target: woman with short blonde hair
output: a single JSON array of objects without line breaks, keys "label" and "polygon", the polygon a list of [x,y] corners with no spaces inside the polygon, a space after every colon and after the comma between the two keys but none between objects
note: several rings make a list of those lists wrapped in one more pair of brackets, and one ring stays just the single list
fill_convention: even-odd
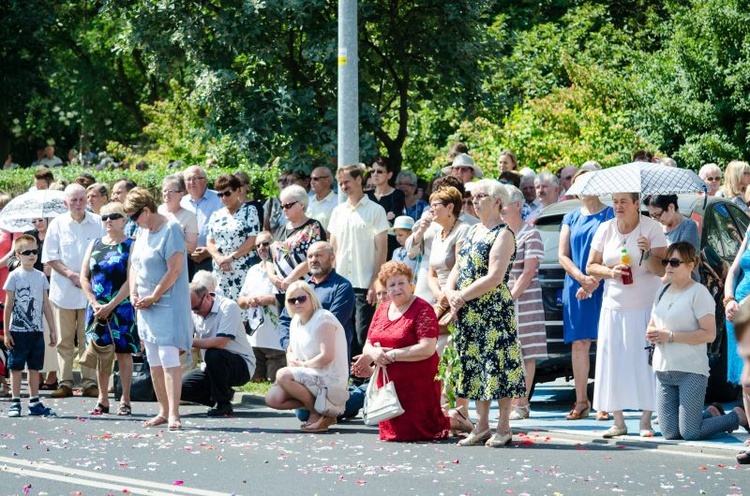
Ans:
[{"label": "woman with short blonde hair", "polygon": [[716,196],[727,198],[744,210],[743,211],[748,212],[748,208],[744,197],[747,185],[750,184],[750,166],[747,162],[741,161],[732,161],[727,165],[724,177],[724,183],[720,189]]}]

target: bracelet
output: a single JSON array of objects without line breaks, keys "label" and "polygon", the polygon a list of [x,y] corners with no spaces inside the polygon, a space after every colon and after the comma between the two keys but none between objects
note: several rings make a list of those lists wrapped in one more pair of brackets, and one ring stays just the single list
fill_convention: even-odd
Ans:
[{"label": "bracelet", "polygon": [[732,295],[728,295],[730,296],[725,296],[723,300],[723,304],[726,305],[731,301],[736,301],[735,297]]},{"label": "bracelet", "polygon": [[396,359],[396,351],[394,350],[393,349],[390,353],[391,358],[395,363]]},{"label": "bracelet", "polygon": [[673,331],[669,331],[668,342],[672,343],[673,341],[674,343],[674,335]]}]

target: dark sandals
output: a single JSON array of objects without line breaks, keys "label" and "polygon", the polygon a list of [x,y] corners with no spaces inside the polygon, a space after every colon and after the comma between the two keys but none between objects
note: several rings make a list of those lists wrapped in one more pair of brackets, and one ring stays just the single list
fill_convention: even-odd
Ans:
[{"label": "dark sandals", "polygon": [[117,414],[119,416],[129,416],[132,414],[131,405],[129,404],[121,403],[119,406]]},{"label": "dark sandals", "polygon": [[104,414],[109,414],[110,412],[110,407],[108,406],[103,405],[99,402],[96,407],[90,412],[90,415],[94,415],[96,416]]},{"label": "dark sandals", "polygon": [[738,453],[736,457],[738,463],[743,465],[750,464],[750,450],[743,450]]}]

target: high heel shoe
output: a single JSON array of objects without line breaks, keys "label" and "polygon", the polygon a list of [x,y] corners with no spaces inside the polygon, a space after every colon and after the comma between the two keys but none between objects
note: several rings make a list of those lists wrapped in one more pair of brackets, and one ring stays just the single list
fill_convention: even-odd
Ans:
[{"label": "high heel shoe", "polygon": [[[576,401],[573,408],[570,411],[566,417],[566,420],[579,420],[584,419],[589,417],[591,408],[591,403],[587,400],[585,401]],[[583,408],[579,407],[583,404]]]},{"label": "high heel shoe", "polygon": [[468,436],[457,443],[458,445],[463,447],[468,446],[476,446],[485,444],[491,437],[491,429],[488,429],[480,433],[478,433],[475,431],[470,432]]},{"label": "high heel shoe", "polygon": [[459,407],[448,410],[448,416],[459,425],[459,429],[454,429],[454,432],[456,435],[460,433],[469,433],[474,429],[474,424],[469,420],[468,415],[468,411],[464,413],[466,407]]},{"label": "high heel shoe", "polygon": [[517,405],[513,406],[508,420],[517,420],[528,419],[530,416],[530,404],[525,405]]}]

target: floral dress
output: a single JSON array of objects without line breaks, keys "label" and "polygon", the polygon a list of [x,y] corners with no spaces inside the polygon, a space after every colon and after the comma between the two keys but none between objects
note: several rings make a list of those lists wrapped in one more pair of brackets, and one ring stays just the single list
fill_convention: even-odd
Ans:
[{"label": "floral dress", "polygon": [[[214,212],[211,216],[209,222],[207,238],[213,240],[220,253],[228,254],[239,248],[249,237],[256,236],[260,229],[259,221],[256,209],[249,203],[245,203],[232,215],[225,207]],[[243,284],[245,275],[250,267],[258,262],[257,256],[254,250],[249,253],[231,261],[232,270],[228,272],[222,271],[215,261],[212,261],[213,271],[218,280],[222,292],[225,297],[233,300],[237,299]],[[243,321],[247,319],[243,310]]]},{"label": "floral dress", "polygon": [[[515,252],[511,259],[501,284],[479,298],[469,301],[459,311],[455,327],[455,346],[459,358],[460,368],[456,385],[456,393],[459,397],[482,401],[488,401],[500,398],[519,398],[525,395],[521,347],[517,334],[514,303],[507,285],[511,268],[515,257]],[[499,225],[488,231],[478,240],[473,240],[478,224],[471,227],[458,253],[457,263],[460,268],[456,289],[461,290],[488,273],[490,252],[497,237],[504,228]]]},{"label": "floral dress", "polygon": [[[113,245],[105,244],[101,238],[94,241],[89,263],[91,288],[99,304],[106,304],[113,300],[128,277],[128,264],[133,238],[127,238],[119,244]],[[140,344],[135,324],[135,314],[129,298],[125,298],[110,315],[108,322],[93,326],[94,316],[91,307],[87,306],[85,314],[87,340],[96,339],[97,345],[104,346],[114,343],[116,353],[136,353],[140,351]]]},{"label": "floral dress", "polygon": [[311,245],[319,241],[327,241],[326,232],[319,221],[315,219],[308,219],[304,224],[296,228],[286,230],[285,240],[274,242],[271,247],[271,252],[276,270],[276,274],[283,279],[289,275],[298,265],[306,261],[307,252]]}]

